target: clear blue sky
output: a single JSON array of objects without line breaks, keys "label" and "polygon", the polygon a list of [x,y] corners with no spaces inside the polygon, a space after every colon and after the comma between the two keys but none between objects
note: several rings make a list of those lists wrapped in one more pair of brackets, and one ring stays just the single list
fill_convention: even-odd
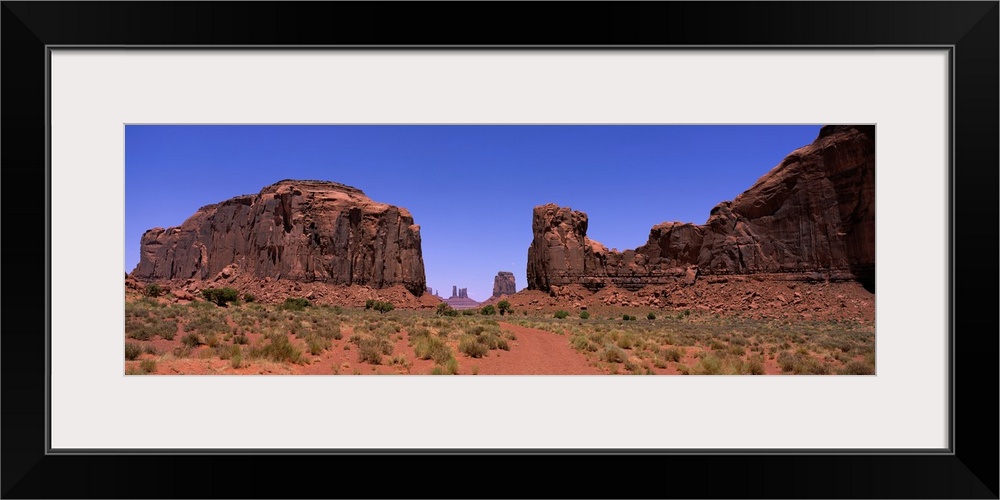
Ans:
[{"label": "clear blue sky", "polygon": [[447,298],[453,285],[468,288],[469,297],[481,301],[491,296],[494,275],[501,270],[514,272],[518,291],[526,287],[526,255],[532,239],[532,207],[551,202],[589,214],[589,237],[619,251],[643,245],[653,224],[673,220],[704,224],[713,205],[742,193],[790,152],[815,140],[821,125],[800,126],[554,125],[528,126],[458,125],[314,126],[171,126],[127,125],[125,140],[125,272],[138,265],[140,237],[148,228],[178,226],[201,206],[257,191],[284,178],[332,180],[362,189],[372,200],[406,207],[421,227],[422,248],[428,285]]}]

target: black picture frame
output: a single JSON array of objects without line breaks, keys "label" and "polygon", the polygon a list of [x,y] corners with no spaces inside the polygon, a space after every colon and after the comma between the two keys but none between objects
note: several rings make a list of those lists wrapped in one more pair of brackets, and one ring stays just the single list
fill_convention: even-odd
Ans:
[{"label": "black picture frame", "polygon": [[[759,2],[471,3],[183,2],[3,2],[2,7],[2,162],[4,173],[4,225],[9,241],[2,248],[8,279],[2,340],[2,494],[4,498],[381,497],[490,497],[891,498],[998,498],[997,300],[998,128],[999,2]],[[37,236],[47,221],[47,46],[70,47],[137,46],[423,46],[460,47],[472,50],[493,47],[692,47],[735,46],[951,47],[953,89],[952,246],[952,447],[948,454],[690,454],[458,453],[326,455],[306,454],[103,454],[87,456],[47,453],[46,428],[47,339],[49,311],[48,239]],[[373,484],[361,479],[370,470],[386,471],[386,480]],[[312,481],[308,471],[318,466],[331,471],[331,477]]]}]

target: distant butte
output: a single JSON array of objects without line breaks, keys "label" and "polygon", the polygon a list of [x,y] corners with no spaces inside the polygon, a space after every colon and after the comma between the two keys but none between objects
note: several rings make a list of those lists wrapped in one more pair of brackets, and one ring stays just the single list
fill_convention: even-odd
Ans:
[{"label": "distant butte", "polygon": [[458,288],[453,285],[452,296],[442,300],[455,309],[470,309],[479,307],[480,303],[468,297],[467,288]]},{"label": "distant butte", "polygon": [[494,281],[493,293],[491,298],[496,298],[507,295],[513,295],[516,291],[516,287],[515,278],[512,272],[506,271],[500,271],[495,278]]}]

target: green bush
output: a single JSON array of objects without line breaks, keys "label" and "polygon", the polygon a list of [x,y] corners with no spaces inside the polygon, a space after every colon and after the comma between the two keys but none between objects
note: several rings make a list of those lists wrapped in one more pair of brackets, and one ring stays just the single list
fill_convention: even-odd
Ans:
[{"label": "green bush", "polygon": [[203,290],[202,293],[203,297],[208,301],[216,304],[216,305],[224,307],[230,302],[236,302],[238,299],[238,291],[229,287],[219,289],[211,288]]},{"label": "green bush", "polygon": [[438,305],[436,310],[436,314],[442,316],[456,316],[457,312],[448,304],[443,302]]},{"label": "green bush", "polygon": [[480,309],[480,313],[483,315],[495,315],[496,313],[496,309],[492,304],[484,306]]},{"label": "green bush", "polygon": [[470,309],[464,309],[466,310],[462,310],[461,314],[464,316],[473,316],[474,314],[474,310]]},{"label": "green bush", "polygon": [[372,308],[380,313],[383,313],[391,311],[395,308],[391,302],[385,301],[375,301],[372,306]]},{"label": "green bush", "polygon": [[372,309],[376,301],[373,299],[367,299],[365,303],[365,310],[367,310]]},{"label": "green bush", "polygon": [[155,283],[151,283],[145,287],[145,295],[151,297],[159,297],[163,291],[161,286]]},{"label": "green bush", "polygon": [[586,320],[589,319],[590,315],[591,314],[587,311],[581,311],[579,315],[580,319]]},{"label": "green bush", "polygon": [[143,350],[141,345],[137,343],[130,342],[126,342],[124,351],[126,360],[133,360],[137,359],[142,354]]},{"label": "green bush", "polygon": [[647,319],[650,320],[654,320],[656,319],[656,315],[652,312],[649,312],[647,315]]},{"label": "green bush", "polygon": [[569,314],[567,311],[559,310],[554,313],[554,317],[558,319],[563,319],[569,316]]},{"label": "green bush", "polygon": [[243,301],[249,303],[254,302],[256,299],[254,295],[250,293],[245,293],[243,297]]},{"label": "green bush", "polygon": [[281,304],[280,309],[284,310],[293,311],[303,311],[306,307],[310,307],[312,304],[308,299],[302,298],[297,298],[289,297]]},{"label": "green bush", "polygon": [[497,303],[497,308],[500,315],[504,315],[509,312],[512,312],[511,306],[508,300],[504,299]]},{"label": "green bush", "polygon": [[630,320],[630,316],[627,314],[623,314],[622,318],[624,321],[628,321]]}]

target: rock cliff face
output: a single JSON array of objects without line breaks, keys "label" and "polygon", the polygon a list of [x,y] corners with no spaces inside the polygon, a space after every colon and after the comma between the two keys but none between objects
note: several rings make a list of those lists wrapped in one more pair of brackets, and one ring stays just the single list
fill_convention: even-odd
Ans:
[{"label": "rock cliff face", "polygon": [[324,282],[347,285],[356,284],[379,288],[401,284],[418,297],[425,292],[426,283],[421,251],[420,229],[406,209],[372,201],[360,189],[332,182],[284,180],[264,188],[258,194],[241,196],[201,208],[179,227],[149,229],[141,238],[140,262],[131,275],[139,279],[208,279],[232,264],[255,277]]},{"label": "rock cliff face", "polygon": [[646,285],[682,280],[690,285],[700,275],[767,274],[776,279],[802,279],[857,280],[873,291],[875,271],[875,126],[824,126],[814,142],[793,152],[735,200],[723,202],[713,208],[705,225],[674,222],[660,223],[651,229],[647,243],[636,249],[616,253],[587,238],[587,214],[551,204],[535,207],[533,217],[533,240],[528,251],[528,288],[548,291],[552,285],[582,284],[595,289],[611,284],[637,290]]},{"label": "rock cliff face", "polygon": [[506,271],[500,271],[495,278],[492,297],[499,297],[502,295],[513,295],[516,291],[516,285],[513,273]]}]

